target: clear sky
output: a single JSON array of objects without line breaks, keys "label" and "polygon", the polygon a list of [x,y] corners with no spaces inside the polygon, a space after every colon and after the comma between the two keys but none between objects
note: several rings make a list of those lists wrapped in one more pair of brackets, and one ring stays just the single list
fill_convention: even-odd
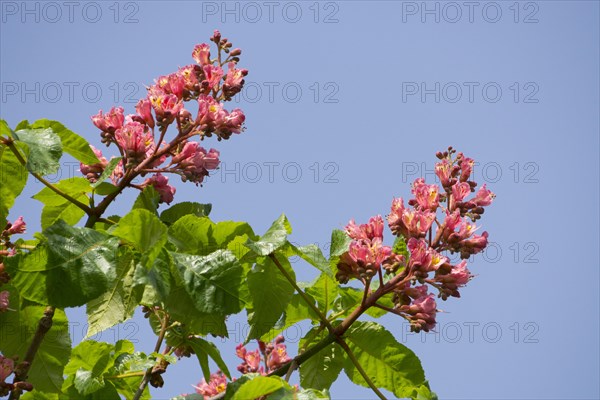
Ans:
[{"label": "clear sky", "polygon": [[[599,399],[599,380],[599,3],[595,1],[402,2],[398,1],[199,2],[164,1],[76,2],[1,1],[0,42],[0,115],[13,126],[22,119],[54,118],[98,145],[99,137],[88,116],[121,103],[129,113],[153,78],[192,62],[191,49],[218,29],[243,51],[241,65],[250,70],[247,88],[236,100],[247,115],[247,131],[227,142],[207,142],[221,151],[222,167],[202,188],[179,184],[176,199],[213,203],[213,220],[248,220],[259,234],[284,211],[292,223],[295,243],[317,243],[325,249],[332,229],[343,227],[351,217],[364,222],[369,216],[387,213],[393,196],[409,196],[409,183],[420,175],[433,180],[434,153],[451,145],[478,161],[474,179],[497,192],[497,199],[481,220],[494,245],[471,268],[477,276],[458,298],[440,304],[438,333],[411,336],[398,318],[383,319],[389,330],[418,354],[433,388],[444,399]],[[167,398],[189,390],[202,377],[197,360],[184,360],[169,368],[164,389],[153,392],[156,398]],[[105,333],[100,340],[138,339],[146,352],[152,347],[147,322],[139,317]],[[11,215],[25,215],[32,234],[39,226],[40,204],[29,198],[38,187],[24,194]],[[334,399],[373,399],[369,390],[354,385],[343,375],[332,389]],[[231,341],[218,344],[229,363],[235,367],[234,345],[243,338],[245,316],[230,318]],[[74,341],[80,341],[86,324],[84,310],[70,311]],[[314,275],[313,270],[297,262],[298,277],[309,281]],[[60,178],[71,176],[77,168],[66,158]],[[305,326],[288,334],[290,342],[307,330]],[[125,198],[112,211],[126,213]]]}]

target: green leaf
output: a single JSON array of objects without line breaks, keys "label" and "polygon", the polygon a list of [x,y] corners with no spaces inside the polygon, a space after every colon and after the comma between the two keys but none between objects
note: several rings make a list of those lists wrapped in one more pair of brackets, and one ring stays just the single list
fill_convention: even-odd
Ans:
[{"label": "green leaf", "polygon": [[231,380],[231,376],[227,366],[221,356],[219,351],[215,345],[199,337],[193,337],[185,342],[192,347],[198,358],[206,381],[210,381],[210,369],[208,365],[208,361],[207,356],[214,360],[220,370]]},{"label": "green leaf", "polygon": [[258,376],[242,384],[233,396],[233,400],[241,400],[256,399],[274,392],[282,388],[291,390],[289,384],[279,377]]},{"label": "green leaf", "polygon": [[[251,300],[252,300],[252,309],[248,311],[248,321],[251,328],[246,341],[260,337],[271,330],[275,325],[282,315],[291,299],[294,292],[294,288],[287,280],[279,270],[270,257],[266,257],[261,262],[257,263],[255,267],[249,272],[247,277]],[[295,274],[287,259],[279,257],[279,261],[289,274],[295,279]]]},{"label": "green leaf", "polygon": [[191,393],[193,394],[189,394],[177,396],[172,398],[171,400],[202,400],[205,398],[201,395],[196,393]]},{"label": "green leaf", "polygon": [[183,280],[179,276],[179,272],[174,268],[171,255],[164,249],[148,272],[145,268],[137,268],[141,275],[136,277],[138,284],[146,285],[142,304],[163,306],[168,309],[173,319],[186,325],[190,333],[203,335],[210,334],[218,336],[227,336],[227,328],[225,324],[225,315],[203,313],[195,308],[193,298],[185,289]]},{"label": "green leaf", "polygon": [[113,193],[117,191],[118,187],[110,183],[106,182],[101,182],[95,187],[94,192],[94,193],[99,195],[101,196],[105,196]]},{"label": "green leaf", "polygon": [[94,188],[96,188],[111,176],[111,175],[122,159],[122,157],[113,157],[111,159],[101,175],[96,182],[91,185]]},{"label": "green leaf", "polygon": [[[339,344],[333,343],[320,351],[300,365],[300,385],[305,388],[324,389],[329,389],[339,375],[343,368],[346,356]],[[314,334],[318,331],[314,328],[309,331],[305,337],[300,340],[299,345],[300,350],[309,348],[311,344],[324,338],[328,333],[322,332],[318,335]]]},{"label": "green leaf", "polygon": [[328,389],[321,390],[311,389],[304,389],[295,393],[294,400],[327,400],[331,399]]},{"label": "green leaf", "polygon": [[[21,194],[26,184],[29,175],[26,168],[20,163],[15,155],[8,147],[0,146],[0,224],[4,224],[8,216],[9,211],[14,204],[15,199]],[[5,121],[1,120],[0,126],[5,125]],[[17,147],[25,147],[19,146],[19,143],[16,143]]]},{"label": "green leaf", "polygon": [[[71,225],[76,224],[85,215],[84,211],[72,203],[49,188],[46,187],[32,197],[45,205],[42,210],[41,221],[42,229],[45,229],[61,219]],[[87,205],[90,201],[86,193],[91,193],[92,189],[90,183],[87,179],[80,177],[75,177],[59,181],[54,186],[66,194]]]},{"label": "green leaf", "polygon": [[245,245],[258,255],[263,256],[269,255],[285,245],[287,242],[287,235],[292,233],[291,225],[283,213],[272,225],[263,236],[261,236],[259,240],[248,239]]},{"label": "green leaf", "polygon": [[313,244],[308,245],[300,247],[296,247],[290,243],[289,248],[292,253],[300,257],[307,262],[318,269],[322,272],[333,278],[332,270],[328,260],[324,256],[321,250],[317,245]]},{"label": "green leaf", "polygon": [[129,243],[133,244],[136,249],[143,254],[142,263],[149,266],[162,250],[167,241],[167,228],[158,218],[155,214],[144,209],[134,209],[120,220],[117,227],[110,233],[120,238]]},{"label": "green leaf", "polygon": [[11,282],[18,288],[26,299],[42,304],[50,304],[60,308],[80,306],[105,293],[115,278],[118,248],[118,239],[92,229],[71,227],[62,220],[42,232],[47,239],[45,244],[40,245],[30,254],[17,256],[5,259],[12,278]]},{"label": "green leaf", "polygon": [[327,274],[323,272],[310,287],[307,287],[305,291],[317,300],[319,308],[325,315],[331,309],[335,299],[338,295],[339,288],[338,283]]},{"label": "green leaf", "polygon": [[[271,342],[276,336],[290,327],[301,321],[308,319],[315,321],[320,320],[318,315],[314,311],[313,309],[309,307],[303,298],[298,294],[294,294],[291,299],[286,308],[283,316],[272,329],[261,337],[261,340],[265,342]],[[307,296],[312,299],[310,295]]]},{"label": "green leaf", "polygon": [[[419,359],[411,350],[396,341],[392,334],[379,324],[372,322],[355,322],[345,335],[346,342],[367,374],[377,387],[386,389],[392,392],[398,397],[416,399],[419,394],[422,398],[424,392],[428,392],[427,385],[422,367]],[[346,358],[344,369],[350,380],[362,386],[369,387],[350,359]]]},{"label": "green leaf", "polygon": [[12,131],[9,126],[7,122],[3,119],[0,119],[0,135],[1,135],[5,137],[11,137],[12,135]]},{"label": "green leaf", "polygon": [[408,251],[406,242],[404,238],[402,237],[397,237],[394,242],[393,247],[393,251],[395,254],[404,255],[407,260],[410,256],[410,255]]},{"label": "green leaf", "polygon": [[[68,322],[63,310],[55,309],[52,326],[45,336],[37,352],[28,374],[30,382],[40,391],[50,393],[59,393],[63,382],[63,369],[69,358],[71,351],[71,345]],[[24,357],[36,331],[40,319],[44,314],[45,307],[31,304],[21,298],[17,289],[11,286],[6,285],[1,288],[10,292],[9,304],[11,309],[17,311],[8,311],[0,314],[0,352],[5,355],[18,355]]]},{"label": "green leaf", "polygon": [[132,209],[144,209],[152,212],[153,213],[157,214],[157,209],[159,205],[160,195],[153,186],[149,185],[143,189],[143,190],[138,196],[133,205]]},{"label": "green leaf", "polygon": [[[339,290],[339,295],[334,304],[334,311],[337,315],[339,312],[338,318],[343,318],[349,315],[355,308],[359,306],[362,300],[365,291],[350,287],[341,287]],[[369,307],[365,313],[370,316],[376,318],[380,318],[388,312],[378,307]],[[390,308],[394,308],[394,303],[392,299],[393,294],[391,293],[381,297],[378,301],[379,304],[386,306]],[[371,289],[376,290],[375,281]]]},{"label": "green leaf", "polygon": [[187,215],[193,215],[199,217],[207,217],[212,209],[212,204],[202,204],[194,202],[183,202],[174,205],[169,208],[165,210],[161,213],[160,218],[165,224],[171,225],[181,218]]},{"label": "green leaf", "polygon": [[336,229],[332,231],[331,241],[330,254],[329,260],[330,266],[334,272],[337,272],[337,266],[339,262],[340,258],[344,253],[348,251],[350,244],[352,240],[344,231]]},{"label": "green leaf", "polygon": [[59,122],[45,119],[41,119],[33,123],[29,128],[38,129],[43,129],[50,128],[54,133],[58,135],[61,141],[63,150],[78,160],[88,165],[98,163],[99,161],[86,139],[68,129]]},{"label": "green leaf", "polygon": [[88,327],[86,337],[90,337],[132,317],[136,308],[141,300],[143,292],[143,286],[136,286],[134,277],[136,264],[132,254],[128,251],[122,251],[117,259],[116,270],[116,278],[105,293],[87,303],[87,307]]},{"label": "green leaf", "polygon": [[34,389],[33,391],[29,392],[25,392],[20,398],[23,400],[58,400],[59,398],[58,394],[54,393],[47,393]]},{"label": "green leaf", "polygon": [[[188,215],[182,217],[173,224],[169,229],[169,239],[178,249],[181,252],[198,255],[208,255],[219,249],[226,249],[238,237],[242,236],[246,238],[255,236],[252,229],[246,222],[223,221],[216,224],[206,217],[199,217],[192,215]],[[239,252],[236,246],[231,246],[230,250],[239,258]]]},{"label": "green leaf", "polygon": [[59,161],[62,155],[62,145],[59,137],[51,128],[41,129],[25,129],[14,132],[13,135],[18,141],[26,143],[29,149],[29,154],[27,160],[27,169],[32,172],[42,175],[53,174],[57,172],[60,166]]},{"label": "green leaf", "polygon": [[244,270],[230,250],[218,250],[206,256],[200,256],[170,253],[173,258],[176,273],[183,283],[185,289],[192,299],[196,309],[204,313],[226,315],[238,313],[245,306],[247,295],[247,288],[243,281]]}]

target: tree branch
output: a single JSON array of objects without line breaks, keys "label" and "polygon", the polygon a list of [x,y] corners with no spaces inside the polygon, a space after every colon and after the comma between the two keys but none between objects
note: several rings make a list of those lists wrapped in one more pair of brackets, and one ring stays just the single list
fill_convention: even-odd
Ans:
[{"label": "tree branch", "polygon": [[[27,379],[29,370],[37,352],[46,334],[51,328],[53,324],[53,319],[55,308],[50,306],[45,308],[44,315],[39,319],[37,329],[27,351],[22,363],[23,367],[15,375],[13,381],[14,384],[18,382],[25,382]],[[11,393],[9,400],[18,400],[22,393],[20,389],[14,389]]]},{"label": "tree branch", "polygon": [[360,363],[343,338],[339,337],[337,339],[338,344],[343,348],[354,365],[368,385],[379,398],[383,400],[387,400],[385,396],[378,389],[365,371],[360,364]]},{"label": "tree branch", "polygon": [[277,259],[274,253],[268,254],[280,271],[289,282],[303,299],[307,304],[317,315],[321,321],[327,328],[330,333],[334,332],[334,329],[329,321],[323,313],[319,309],[301,289],[296,282],[288,273]]},{"label": "tree branch", "polygon": [[[147,369],[139,386],[132,400],[139,400],[141,397],[150,380],[154,366]],[[165,314],[164,320],[161,321],[161,328],[154,350],[155,354],[159,352],[162,345],[163,340],[169,325],[169,315]]]},{"label": "tree branch", "polygon": [[[89,216],[92,210],[88,205],[82,203],[71,196],[65,193],[54,185],[46,180],[40,175],[31,171],[28,172],[47,187],[54,192],[67,200],[82,210]],[[10,139],[1,140],[13,153],[19,162],[25,167],[27,163],[21,154],[19,150],[14,144],[14,140]]]}]

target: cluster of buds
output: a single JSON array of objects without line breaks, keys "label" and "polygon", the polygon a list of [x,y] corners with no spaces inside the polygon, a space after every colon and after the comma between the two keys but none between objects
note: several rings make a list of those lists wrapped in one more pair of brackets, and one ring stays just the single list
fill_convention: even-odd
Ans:
[{"label": "cluster of buds", "polygon": [[355,278],[360,280],[364,283],[372,278],[382,266],[385,270],[393,272],[403,265],[405,261],[401,254],[395,254],[391,247],[383,245],[383,233],[384,223],[382,217],[380,215],[371,218],[367,224],[358,225],[352,219],[346,227],[346,232],[352,240],[348,252],[344,253],[341,257],[336,275],[337,280],[342,283],[347,283],[350,279]]},{"label": "cluster of buds", "polygon": [[[9,282],[10,281],[10,277],[6,271],[3,261],[3,257],[10,257],[15,255],[16,253],[15,245],[12,240],[12,236],[25,233],[26,229],[26,224],[22,216],[21,216],[11,223],[6,221],[5,227],[0,233],[0,286]],[[0,291],[0,312],[8,310],[9,295],[9,291]]]},{"label": "cluster of buds", "polygon": [[[158,174],[172,173],[179,175],[183,181],[191,181],[197,185],[201,184],[210,171],[218,168],[220,153],[214,149],[207,150],[190,139],[197,135],[201,141],[206,137],[216,136],[218,140],[227,139],[242,132],[245,116],[240,109],[226,110],[223,104],[242,90],[248,70],[236,68],[241,52],[216,30],[210,40],[217,46],[216,57],[211,57],[211,46],[205,43],[195,46],[191,55],[196,63],[179,68],[176,72],[157,78],[154,84],[147,88],[147,96],[136,104],[136,114],[125,115],[123,107],[114,107],[106,113],[100,112],[91,118],[94,125],[101,130],[102,142],[107,145],[116,144],[122,159],[110,177],[117,186],[126,177],[128,186],[135,175],[155,174],[140,185],[130,185],[141,189],[148,185],[153,185],[160,195],[161,202],[170,203],[176,190],[167,183],[167,178]],[[92,182],[96,182],[108,165],[108,161],[99,150],[93,149],[100,162],[92,165],[81,164],[81,173]],[[170,125],[176,126],[177,133],[172,141],[166,141],[166,132]],[[184,107],[186,102],[195,102],[197,111],[194,115]],[[227,71],[222,70],[226,65]]]},{"label": "cluster of buds", "polygon": [[[474,161],[449,147],[447,151],[437,153],[440,162],[435,165],[435,171],[442,185],[428,184],[421,178],[416,179],[412,185],[412,197],[406,204],[402,198],[394,199],[387,220],[390,229],[406,250],[395,253],[393,249],[382,244],[383,236],[383,223],[380,216],[372,218],[367,224],[358,225],[352,220],[346,227],[346,232],[352,240],[348,251],[340,257],[336,277],[342,284],[353,278],[361,280],[367,287],[374,274],[385,272],[393,276],[384,292],[392,292],[395,305],[393,311],[410,321],[412,330],[417,332],[423,330],[427,332],[435,327],[437,308],[434,294],[429,293],[429,286],[438,290],[438,297],[445,301],[448,297],[460,297],[459,288],[463,287],[473,277],[467,268],[467,258],[484,250],[488,242],[488,233],[474,234],[478,229],[473,222],[481,218],[485,207],[491,204],[495,195],[484,185],[476,191],[477,183],[470,180]],[[454,265],[444,253],[457,254],[464,260]],[[469,199],[471,193],[476,193]]]},{"label": "cluster of buds", "polygon": [[[278,335],[273,342],[268,343],[258,340],[258,349],[249,352],[243,344],[239,344],[236,348],[236,355],[243,361],[237,368],[242,374],[253,373],[258,373],[265,375],[277,369],[291,360],[287,353],[287,349],[284,343],[284,336]],[[264,361],[264,366],[260,364]]]},{"label": "cluster of buds", "polygon": [[29,363],[23,362],[16,364],[15,361],[17,357],[10,358],[0,354],[0,397],[4,397],[10,393],[16,391],[20,392],[33,390],[33,385],[30,383],[25,381],[21,381],[10,383],[6,382],[6,379],[13,373],[17,376],[23,375],[23,370],[29,366]]},{"label": "cluster of buds", "polygon": [[221,371],[217,371],[217,372],[210,375],[209,383],[203,378],[198,385],[194,387],[199,395],[200,394],[206,398],[210,398],[215,396],[225,391],[227,387],[227,378]]}]

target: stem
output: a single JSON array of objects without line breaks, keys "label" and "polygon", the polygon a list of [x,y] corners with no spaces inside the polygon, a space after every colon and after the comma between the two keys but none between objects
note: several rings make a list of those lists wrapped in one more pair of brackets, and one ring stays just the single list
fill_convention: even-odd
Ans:
[{"label": "stem", "polygon": [[[153,367],[146,370],[143,376],[142,382],[140,384],[132,400],[139,400],[143,394],[143,393],[149,382],[152,373]],[[157,341],[155,345],[154,352],[157,353],[159,352],[162,345],[163,340],[169,325],[169,316],[167,313],[164,318],[161,322],[161,329]]]},{"label": "stem", "polygon": [[317,315],[321,321],[327,328],[329,332],[333,332],[334,329],[326,317],[319,309],[298,286],[295,281],[288,273],[280,263],[272,252],[269,256],[273,261],[280,271],[289,282],[303,299],[307,304]]},{"label": "stem", "polygon": [[295,361],[293,359],[289,366],[288,370],[285,377],[285,381],[288,382],[293,372],[297,367],[297,365]]},{"label": "stem", "polygon": [[[371,282],[371,278],[369,278],[366,283],[364,290],[363,297],[361,303],[361,307],[364,307],[366,303],[367,298],[369,293],[369,290]],[[383,284],[383,280],[381,277],[381,287]],[[379,269],[379,273],[381,274],[381,269]]]},{"label": "stem", "polygon": [[[93,211],[90,207],[72,197],[61,190],[38,174],[31,171],[28,172],[47,187],[59,195],[75,205],[89,215]],[[2,143],[6,144],[16,157],[20,163],[24,166],[26,166],[27,162],[22,156],[18,148],[14,145],[14,141],[11,139],[3,139]]]},{"label": "stem", "polygon": [[131,372],[118,375],[110,376],[105,377],[105,379],[121,379],[131,377],[140,376],[144,376],[145,372],[146,371],[139,371],[135,372]]},{"label": "stem", "polygon": [[268,374],[270,376],[276,375],[278,376],[282,376],[286,375],[289,370],[292,363],[295,363],[297,367],[320,351],[336,341],[336,337],[331,333],[323,339],[312,347],[297,356],[289,362],[283,365],[276,370]]},{"label": "stem", "polygon": [[338,337],[337,342],[344,350],[347,354],[354,365],[368,385],[379,398],[383,400],[387,400],[386,398],[379,390],[372,381],[368,375],[364,370],[355,356],[345,341],[340,337]]},{"label": "stem", "polygon": [[156,152],[153,156],[146,159],[136,167],[131,173],[127,173],[125,177],[120,181],[116,191],[108,195],[89,213],[89,217],[86,223],[85,227],[93,227],[115,198],[144,170],[147,165],[171,151],[171,149],[180,143],[198,134],[198,132],[194,131],[184,136],[178,136],[166,146]]},{"label": "stem", "polygon": [[[15,375],[13,383],[22,382],[26,381],[30,367],[41,344],[46,334],[51,328],[53,324],[53,319],[55,308],[50,306],[45,309],[43,317],[40,318],[37,329],[30,345],[23,360],[23,367],[19,373]],[[21,390],[13,390],[8,400],[18,400],[21,395]]]}]

